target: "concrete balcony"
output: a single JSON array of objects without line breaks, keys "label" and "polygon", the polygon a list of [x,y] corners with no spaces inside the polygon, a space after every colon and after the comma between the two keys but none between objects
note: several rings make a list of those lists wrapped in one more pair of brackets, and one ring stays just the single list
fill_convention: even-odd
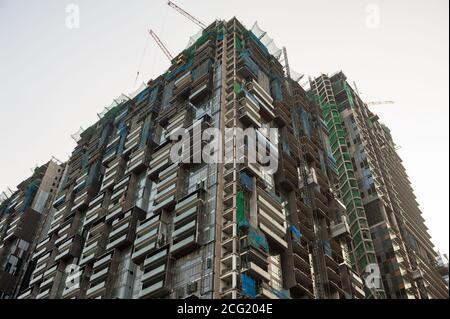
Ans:
[{"label": "concrete balcony", "polygon": [[171,144],[167,144],[167,145],[158,150],[153,154],[151,155],[151,159],[149,165],[149,167],[147,171],[147,175],[150,179],[154,180],[158,177],[158,173],[160,172],[170,165],[174,163],[170,160],[170,156]]},{"label": "concrete balcony", "polygon": [[174,84],[174,94],[178,94],[177,95],[181,93],[185,90],[190,87],[190,85],[192,82],[192,77],[191,72],[186,72],[186,73],[178,77]]},{"label": "concrete balcony", "polygon": [[308,162],[314,162],[318,165],[320,165],[320,160],[318,156],[317,149],[316,145],[315,145],[310,141],[308,137],[305,136],[300,138],[301,147],[305,157]]},{"label": "concrete balcony", "polygon": [[273,104],[273,100],[269,93],[264,90],[254,79],[253,81],[247,84],[247,88],[250,92],[254,94],[255,98],[259,101],[260,111],[261,111],[261,115],[265,117],[266,119],[271,120],[275,118],[274,108],[272,102]]},{"label": "concrete balcony", "polygon": [[270,275],[267,271],[267,270],[262,268],[255,263],[254,262],[250,262],[246,265],[242,265],[242,273],[246,273],[247,274],[253,278],[256,278],[262,281],[266,282],[270,281]]},{"label": "concrete balcony", "polygon": [[71,238],[70,238],[59,245],[57,247],[57,254],[55,258],[55,261],[64,260],[62,259],[77,257],[80,255],[84,239],[80,235],[76,235]]},{"label": "concrete balcony", "polygon": [[289,191],[294,190],[298,188],[298,175],[296,163],[294,159],[288,154],[282,151],[279,158],[279,166],[278,170],[275,175],[277,181],[285,190]]},{"label": "concrete balcony", "polygon": [[150,151],[148,147],[145,147],[145,148],[137,150],[130,155],[130,159],[128,160],[127,165],[125,170],[125,174],[128,174],[132,172],[136,173],[140,173],[148,167],[148,164],[150,156]]},{"label": "concrete balcony", "polygon": [[261,118],[259,112],[259,106],[251,99],[247,97],[246,97],[239,99],[238,115],[240,120],[246,125],[253,125],[256,127],[261,127]]},{"label": "concrete balcony", "polygon": [[135,263],[140,263],[144,260],[146,256],[156,249],[163,246],[166,242],[166,237],[167,225],[161,221],[161,215],[157,215],[143,221],[141,225],[137,229],[136,234],[136,238],[134,244],[134,249],[133,253],[132,258]]},{"label": "concrete balcony", "polygon": [[107,189],[111,189],[112,188],[119,177],[123,173],[124,167],[124,160],[120,157],[115,159],[115,160],[108,164],[109,165],[106,169],[104,175],[100,191],[101,192]]},{"label": "concrete balcony", "polygon": [[349,236],[350,234],[350,228],[346,220],[345,220],[340,223],[336,224],[332,223],[330,227],[330,231],[331,235],[332,238],[336,238],[344,236]]},{"label": "concrete balcony", "polygon": [[145,259],[143,265],[143,269],[152,269],[162,264],[166,264],[168,260],[169,256],[169,248],[165,247],[158,250],[157,250],[148,255]]},{"label": "concrete balcony", "polygon": [[304,287],[308,290],[312,291],[313,287],[312,280],[312,275],[303,271],[298,268],[294,268],[294,271],[296,282],[300,285]]},{"label": "concrete balcony", "polygon": [[33,288],[29,288],[24,291],[22,291],[20,295],[19,295],[17,299],[21,300],[24,299],[33,299],[35,298],[35,294],[33,294]]},{"label": "concrete balcony", "polygon": [[170,288],[167,286],[165,281],[163,280],[162,280],[148,286],[143,286],[143,289],[140,291],[139,296],[140,299],[154,298],[158,298],[168,294],[170,292]]},{"label": "concrete balcony", "polygon": [[129,175],[123,178],[119,181],[117,183],[113,188],[113,191],[110,200],[110,202],[116,202],[122,197],[126,196],[126,193],[128,189],[130,181],[131,181],[131,176]]},{"label": "concrete balcony", "polygon": [[210,93],[212,89],[212,85],[211,81],[212,77],[208,74],[205,74],[204,76],[199,79],[194,81],[191,92],[192,92],[189,97],[189,101],[195,104],[202,100],[202,98],[206,97]]},{"label": "concrete balcony", "polygon": [[307,274],[311,272],[311,266],[309,263],[309,259],[306,259],[298,254],[294,253],[293,256],[294,262],[294,266],[302,271]]},{"label": "concrete balcony", "polygon": [[237,73],[239,74],[245,78],[249,79],[249,78],[253,79],[257,79],[258,77],[258,72],[259,68],[251,58],[245,55],[240,55],[239,59],[237,63]]},{"label": "concrete balcony", "polygon": [[126,141],[124,145],[124,149],[123,154],[127,154],[131,152],[139,145],[141,133],[142,131],[143,123],[141,122],[140,124],[135,127],[133,127],[127,136]]},{"label": "concrete balcony", "polygon": [[78,210],[80,211],[87,207],[89,199],[89,195],[87,190],[83,190],[80,194],[78,194],[74,200],[73,204],[70,210],[72,212],[74,212]]},{"label": "concrete balcony", "polygon": [[290,125],[291,121],[291,113],[288,109],[284,104],[285,103],[278,101],[273,102],[274,106],[275,120],[279,125],[283,126],[286,125]]},{"label": "concrete balcony", "polygon": [[177,238],[177,241],[173,243],[170,249],[171,254],[176,258],[189,253],[193,250],[198,247],[197,237],[196,233],[184,238]]},{"label": "concrete balcony", "polygon": [[86,298],[90,299],[95,298],[109,298],[112,288],[110,284],[109,284],[117,269],[117,255],[113,252],[109,252],[101,257],[94,263],[93,267],[93,271],[90,277],[89,282],[88,288],[86,294]]},{"label": "concrete balcony", "polygon": [[104,253],[105,250],[110,226],[104,223],[100,223],[92,228],[89,232],[87,236],[86,241],[82,253],[79,264],[81,267],[90,262],[92,262],[97,258]]},{"label": "concrete balcony", "polygon": [[14,216],[13,219],[8,228],[3,239],[4,242],[17,238],[30,242],[33,240],[36,230],[43,215],[39,213],[30,208],[28,208],[23,212],[18,215]]},{"label": "concrete balcony", "polygon": [[83,223],[83,227],[85,227],[106,216],[106,215],[108,211],[107,206],[108,196],[106,196],[106,193],[101,193],[101,194],[90,201]]},{"label": "concrete balcony", "polygon": [[288,245],[285,239],[287,228],[287,224],[283,209],[280,202],[279,202],[269,194],[258,188],[258,224],[260,228],[266,235],[269,240],[275,244],[279,246],[280,249],[287,249]]},{"label": "concrete balcony", "polygon": [[112,222],[112,227],[108,237],[108,243],[105,250],[109,251],[115,248],[122,248],[131,245],[135,241],[136,232],[135,232],[138,221],[144,219],[146,214],[143,210],[137,207],[134,207],[118,215]]}]

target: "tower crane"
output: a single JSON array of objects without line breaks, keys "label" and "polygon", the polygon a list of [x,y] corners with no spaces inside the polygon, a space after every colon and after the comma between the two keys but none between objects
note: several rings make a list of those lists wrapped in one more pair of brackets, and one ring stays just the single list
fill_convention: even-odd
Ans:
[{"label": "tower crane", "polygon": [[173,56],[171,53],[163,43],[157,35],[153,30],[149,30],[149,34],[150,34],[157,44],[161,49],[168,59],[171,61],[173,60]]},{"label": "tower crane", "polygon": [[171,1],[168,1],[168,5],[193,22],[201,28],[205,30],[207,26],[199,20],[190,14],[186,11],[181,8]]}]

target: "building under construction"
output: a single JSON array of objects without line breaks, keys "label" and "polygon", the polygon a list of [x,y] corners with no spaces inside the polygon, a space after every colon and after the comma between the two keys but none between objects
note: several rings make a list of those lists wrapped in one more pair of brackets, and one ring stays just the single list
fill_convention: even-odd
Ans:
[{"label": "building under construction", "polygon": [[[306,299],[408,297],[443,297],[432,263],[432,247],[423,225],[412,217],[396,227],[368,212],[371,203],[362,200],[358,187],[352,199],[357,208],[353,211],[343,190],[341,167],[343,163],[337,155],[334,143],[335,134],[330,128],[323,106],[287,74],[279,60],[280,52],[256,24],[250,31],[234,18],[229,21],[217,21],[204,28],[185,50],[173,58],[167,72],[149,82],[136,93],[118,99],[100,115],[99,121],[75,137],[77,144],[64,168],[56,195],[45,212],[47,217],[34,236],[36,243],[28,260],[25,276],[4,297],[25,299],[70,298],[84,299],[111,298],[237,298]],[[178,141],[169,138],[181,127],[189,133],[191,145],[182,151],[189,158],[197,158],[206,143],[198,133],[210,128],[218,129],[225,138],[218,140],[219,148],[213,150],[218,162],[172,161],[171,152]],[[227,129],[254,129],[263,146],[278,157],[278,170],[268,175],[263,161],[250,161],[248,149],[253,146],[251,138],[239,143],[235,134],[225,135]],[[375,289],[366,285],[365,265],[378,263],[383,268],[392,267],[381,258],[395,258],[399,248],[409,262],[405,268],[383,273],[383,286]],[[401,193],[408,187],[406,174],[394,171],[405,179],[388,186],[402,209],[397,212],[393,207],[388,214],[407,214],[413,203],[412,191]],[[409,281],[418,291],[413,292],[389,276],[395,274],[410,278],[414,269],[420,269],[420,279]],[[403,243],[402,231],[408,231],[424,252],[413,255],[414,249]],[[386,236],[391,236],[396,250],[381,252]],[[278,133],[275,139],[268,137],[267,128],[276,128]],[[355,231],[352,213],[362,216]],[[12,211],[4,211],[1,220],[14,218]],[[0,291],[3,291],[3,273],[0,273]],[[390,160],[400,162],[392,150]],[[1,206],[10,206],[11,198]],[[349,149],[349,161],[354,157]]]},{"label": "building under construction", "polygon": [[343,72],[338,72],[332,76],[322,75],[311,81],[311,92],[320,106],[330,134],[330,143],[338,166],[340,195],[346,206],[357,259],[355,264],[363,271],[367,264],[375,262],[374,254],[382,275],[382,282],[387,298],[448,298],[448,289],[437,270],[436,265],[438,255],[435,251],[406,173],[388,128],[380,122],[378,116],[371,112],[367,106],[360,98],[357,92],[350,87]]},{"label": "building under construction", "polygon": [[31,261],[31,257],[39,239],[40,234],[45,230],[43,228],[46,223],[52,200],[58,190],[64,166],[53,159],[46,164],[36,168],[32,176],[18,185],[16,191],[4,198],[0,203],[0,298],[5,299],[15,297],[28,281],[31,274],[30,272],[33,268]]}]

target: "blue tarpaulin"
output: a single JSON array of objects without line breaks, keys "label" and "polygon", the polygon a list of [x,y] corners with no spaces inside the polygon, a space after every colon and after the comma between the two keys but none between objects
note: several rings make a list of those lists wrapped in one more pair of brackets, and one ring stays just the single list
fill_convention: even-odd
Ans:
[{"label": "blue tarpaulin", "polygon": [[241,274],[241,282],[242,294],[250,298],[256,298],[256,283],[254,279],[245,274]]},{"label": "blue tarpaulin", "polygon": [[299,241],[300,241],[302,235],[298,228],[294,226],[290,226],[289,229],[291,233],[293,239],[298,242]]},{"label": "blue tarpaulin", "polygon": [[241,172],[240,175],[240,182],[245,189],[249,191],[251,191],[253,188],[253,183],[252,178],[245,173],[246,172]]}]

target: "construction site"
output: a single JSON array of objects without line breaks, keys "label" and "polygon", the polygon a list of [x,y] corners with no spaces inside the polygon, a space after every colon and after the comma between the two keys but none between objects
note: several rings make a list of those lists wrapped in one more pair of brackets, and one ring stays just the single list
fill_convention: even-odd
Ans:
[{"label": "construction site", "polygon": [[[200,32],[190,38],[188,48],[174,55],[155,31],[149,29],[149,35],[171,63],[166,72],[142,85],[136,92],[119,96],[98,115],[98,121],[73,135],[76,145],[67,161],[49,160],[13,191],[4,192],[0,205],[0,299],[373,299],[448,299],[448,261],[446,275],[431,241],[411,185],[389,130],[368,107],[381,102],[364,102],[343,72],[306,76],[291,70],[286,47],[278,48],[269,34],[256,23],[248,29],[236,18],[205,24],[171,1],[168,5],[200,28]],[[218,157],[234,159],[217,163],[172,162],[171,150],[176,142],[169,137],[180,127],[190,133],[191,145],[188,155],[195,158],[198,144],[206,144],[195,132],[194,126],[221,130],[255,128],[265,147],[276,150],[279,169],[273,174],[266,173],[262,163],[248,160],[248,139],[239,150],[236,137],[224,135]],[[276,143],[265,133],[267,128],[277,128],[278,134]]]}]

